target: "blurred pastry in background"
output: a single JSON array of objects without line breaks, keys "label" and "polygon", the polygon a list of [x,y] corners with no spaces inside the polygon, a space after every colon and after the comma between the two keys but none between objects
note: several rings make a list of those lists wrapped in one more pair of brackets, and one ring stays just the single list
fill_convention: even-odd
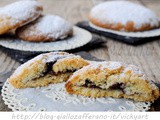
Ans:
[{"label": "blurred pastry in background", "polygon": [[44,15],[37,20],[22,27],[17,29],[16,33],[19,38],[26,41],[39,42],[53,41],[63,39],[67,37],[72,35],[73,33],[73,27],[69,22],[58,16],[54,15]]},{"label": "blurred pastry in background", "polygon": [[158,17],[154,12],[147,8],[143,6],[127,1],[108,1],[110,2],[105,2],[95,6],[91,11],[89,17],[90,23],[96,26],[103,28],[119,31],[124,31],[131,32],[144,31],[154,29],[159,27],[160,26],[160,22]]},{"label": "blurred pastry in background", "polygon": [[17,28],[22,26],[28,23],[37,19],[41,14],[43,10],[43,8],[41,4],[36,1],[30,0],[22,0],[24,1],[19,1],[11,4],[4,7],[0,8],[0,35],[4,34],[10,31],[17,29]]}]

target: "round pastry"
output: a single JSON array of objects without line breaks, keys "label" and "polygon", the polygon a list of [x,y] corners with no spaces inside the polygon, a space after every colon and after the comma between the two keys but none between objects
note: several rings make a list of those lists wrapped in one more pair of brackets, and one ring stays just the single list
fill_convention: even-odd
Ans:
[{"label": "round pastry", "polygon": [[9,79],[9,82],[16,88],[39,87],[42,86],[46,86],[51,83],[57,83],[66,81],[73,72],[89,64],[88,62],[79,56],[63,52],[52,52],[50,53],[42,54],[34,58],[23,64],[19,67],[17,69],[11,76]]},{"label": "round pastry", "polygon": [[0,9],[0,35],[4,34],[11,30],[13,30],[32,21],[36,19],[40,16],[43,9],[41,5],[41,3],[40,5],[37,1],[29,0],[22,0],[24,1],[19,1],[6,6]]},{"label": "round pastry", "polygon": [[50,41],[54,41],[59,39],[63,39],[67,37],[73,33],[73,26],[68,22],[61,18],[61,17],[53,15],[44,15],[36,21],[20,28],[18,29],[17,30],[17,35],[20,39],[28,41],[41,42]]},{"label": "round pastry", "polygon": [[160,22],[158,17],[154,12],[147,8],[143,6],[133,3],[126,1],[108,1],[110,2],[105,2],[100,4],[96,6],[91,10],[89,19],[91,23],[92,24],[99,27],[109,29],[120,31],[134,32],[141,31],[150,30],[156,28],[160,26]]},{"label": "round pastry", "polygon": [[132,99],[136,101],[153,101],[157,99],[160,95],[158,87],[153,83],[151,81],[147,80],[145,76],[136,66],[132,65],[127,65],[123,63],[109,61],[111,62],[99,62],[86,66],[79,70],[74,73],[67,82],[65,86],[66,87],[66,91],[71,94],[76,94],[91,97],[97,98],[98,97],[106,97],[123,98],[127,98]]}]

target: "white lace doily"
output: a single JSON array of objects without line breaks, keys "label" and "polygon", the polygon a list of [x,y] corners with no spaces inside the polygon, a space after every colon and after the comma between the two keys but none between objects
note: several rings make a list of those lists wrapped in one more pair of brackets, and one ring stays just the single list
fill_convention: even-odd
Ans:
[{"label": "white lace doily", "polygon": [[94,25],[90,22],[89,23],[89,24],[92,28],[102,31],[111,33],[119,35],[128,37],[143,38],[153,37],[160,36],[160,28],[155,29],[141,32],[131,32],[117,31],[109,29],[102,28]]},{"label": "white lace doily", "polygon": [[4,46],[4,47],[17,50],[26,51],[38,51],[45,52],[54,51],[69,50],[77,48],[82,46],[86,44],[91,41],[92,37],[91,33],[81,28],[75,26],[73,32],[73,36],[65,39],[63,40],[56,41],[52,42],[38,42],[40,43],[24,41],[16,39],[9,37],[11,38],[0,38],[0,45]]},{"label": "white lace doily", "polygon": [[124,99],[104,98],[96,98],[98,99],[84,97],[82,96],[70,95],[65,92],[65,86],[64,88],[65,83],[51,84],[50,85],[46,87],[33,88],[19,89],[15,89],[7,80],[4,85],[2,89],[2,96],[4,101],[8,106],[10,108],[14,111],[145,111],[149,109],[151,103],[147,102],[148,103],[142,102],[135,102],[131,100]]}]

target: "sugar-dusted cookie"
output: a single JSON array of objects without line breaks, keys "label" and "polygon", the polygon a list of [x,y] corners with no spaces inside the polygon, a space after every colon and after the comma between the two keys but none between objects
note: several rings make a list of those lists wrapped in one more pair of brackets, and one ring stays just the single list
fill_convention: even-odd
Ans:
[{"label": "sugar-dusted cookie", "polygon": [[50,53],[42,54],[34,58],[23,64],[19,67],[17,69],[11,76],[8,80],[15,88],[24,88],[31,87],[46,86],[51,83],[57,83],[66,81],[73,72],[83,67],[84,66],[88,65],[88,62],[79,56],[63,52],[52,52]]},{"label": "sugar-dusted cookie", "polygon": [[28,41],[40,42],[49,41],[54,41],[59,39],[63,39],[71,35],[72,35],[73,31],[73,26],[68,22],[62,18],[58,16],[54,15],[44,15],[36,21],[20,28],[18,29],[17,30],[17,35],[20,39]]},{"label": "sugar-dusted cookie", "polygon": [[96,6],[91,10],[89,19],[92,24],[102,28],[105,28],[120,31],[126,31],[130,32],[143,31],[152,29],[156,28],[160,26],[160,22],[158,17],[154,12],[147,8],[143,6],[127,1],[108,1],[110,2],[105,2],[100,4]]},{"label": "sugar-dusted cookie", "polygon": [[111,62],[99,62],[88,65],[77,71],[73,74],[67,82],[65,86],[66,87],[66,91],[70,94],[75,94],[82,95],[84,96],[97,98],[98,97],[108,97],[121,98],[125,98],[132,99],[136,101],[153,101],[157,99],[160,95],[158,87],[155,86],[151,81],[147,80],[145,76],[136,66],[132,65],[127,65],[123,63],[110,61]]},{"label": "sugar-dusted cookie", "polygon": [[13,30],[32,21],[36,19],[40,16],[43,9],[41,3],[40,5],[37,1],[31,0],[21,0],[23,1],[19,1],[6,6],[0,9],[0,35],[3,34],[7,33],[8,31]]}]

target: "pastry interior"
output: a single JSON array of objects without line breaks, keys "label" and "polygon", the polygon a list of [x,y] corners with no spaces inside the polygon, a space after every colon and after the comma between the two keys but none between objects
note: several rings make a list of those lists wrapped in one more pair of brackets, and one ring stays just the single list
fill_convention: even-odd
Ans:
[{"label": "pastry interior", "polygon": [[[76,94],[94,98],[105,97],[123,98],[127,98],[132,99],[136,101],[152,101],[156,100],[159,96],[159,90],[152,82],[147,80],[144,75],[136,66],[131,65],[127,66],[123,65],[116,68],[117,67],[111,66],[114,68],[109,69],[109,66],[102,64],[98,64],[97,67],[92,67],[92,65],[87,66],[76,72],[74,74],[68,81],[66,84],[66,91],[71,94]],[[103,65],[107,67],[102,68]]]},{"label": "pastry interior", "polygon": [[67,81],[71,74],[75,71],[83,67],[84,66],[88,65],[88,62],[79,56],[62,52],[52,52],[54,53],[49,53],[40,55],[24,64],[19,67],[13,74],[9,79],[9,82],[16,88],[38,87],[45,86],[52,83],[58,83],[62,82]]}]

